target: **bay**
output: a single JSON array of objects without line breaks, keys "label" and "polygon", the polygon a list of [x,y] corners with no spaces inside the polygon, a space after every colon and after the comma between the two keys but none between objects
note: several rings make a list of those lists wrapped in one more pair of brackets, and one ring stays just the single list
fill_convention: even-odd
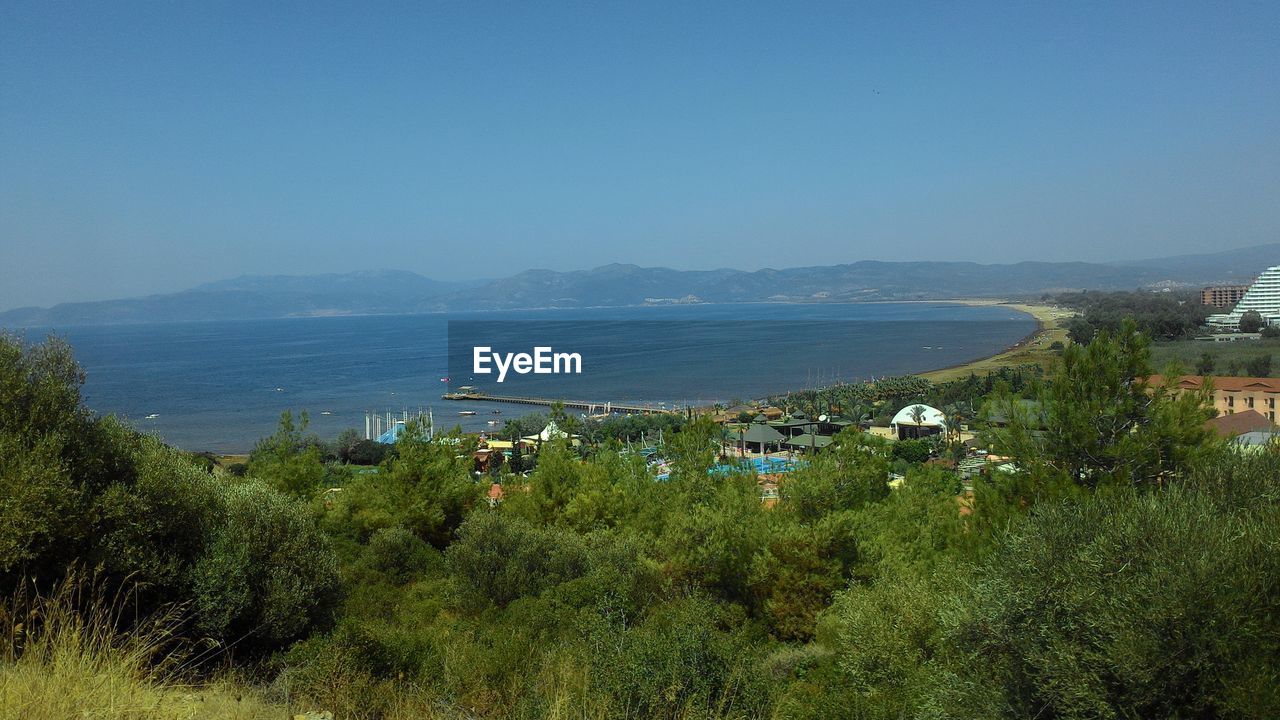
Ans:
[{"label": "bay", "polygon": [[[609,355],[608,372],[585,372],[568,384],[544,376],[514,394],[536,394],[604,402],[640,402],[675,407],[752,398],[840,381],[852,382],[955,365],[999,352],[1034,331],[1032,317],[1003,306],[969,306],[951,303],[767,304],[705,304],[565,310],[558,309],[436,315],[317,317],[249,321],[154,324],[29,329],[23,334],[32,342],[51,332],[69,340],[86,372],[85,403],[96,412],[114,415],[181,448],[226,453],[247,452],[257,439],[272,432],[283,410],[308,411],[312,430],[329,440],[347,427],[363,431],[365,412],[396,413],[431,408],[438,426],[483,431],[495,408],[508,417],[539,410],[522,405],[442,401],[443,378],[450,374],[447,343],[450,322],[517,323],[536,329],[538,323],[582,322],[582,343]],[[451,377],[453,386],[474,378]]]}]

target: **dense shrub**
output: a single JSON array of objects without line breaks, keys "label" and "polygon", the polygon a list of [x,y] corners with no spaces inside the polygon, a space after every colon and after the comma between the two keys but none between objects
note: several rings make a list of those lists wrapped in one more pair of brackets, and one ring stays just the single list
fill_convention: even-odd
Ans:
[{"label": "dense shrub", "polygon": [[192,456],[140,435],[111,418],[95,418],[81,405],[79,390],[83,377],[65,344],[55,339],[32,347],[6,336],[0,340],[0,591],[9,594],[29,579],[48,588],[78,567],[87,566],[99,572],[109,591],[119,591],[131,611],[118,617],[143,617],[173,603],[185,607],[193,622],[186,626],[207,637],[247,649],[271,650],[308,632],[331,608],[337,591],[336,559],[305,508],[260,483],[240,484],[193,461]]},{"label": "dense shrub", "polygon": [[1192,488],[1173,487],[1158,493],[1121,492],[1082,503],[1066,503],[1044,508],[1007,542],[973,582],[971,599],[955,604],[942,644],[955,651],[948,672],[941,674],[933,703],[948,715],[970,717],[1276,717],[1280,706],[1273,670],[1280,664],[1280,595],[1273,588],[1280,566],[1273,544],[1280,517],[1274,495],[1263,505],[1236,505]]},{"label": "dense shrub", "polygon": [[338,580],[336,561],[323,535],[303,507],[260,483],[250,482],[231,486],[225,494],[221,520],[214,528],[205,551],[194,567],[197,622],[199,631],[253,648],[278,646],[301,637],[312,626],[326,622],[337,598]]}]

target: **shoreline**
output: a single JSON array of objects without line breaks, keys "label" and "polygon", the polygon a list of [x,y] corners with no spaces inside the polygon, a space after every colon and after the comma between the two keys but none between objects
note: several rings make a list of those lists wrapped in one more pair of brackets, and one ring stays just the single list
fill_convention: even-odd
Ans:
[{"label": "shoreline", "polygon": [[[1047,349],[1057,339],[1065,340],[1064,320],[1072,316],[1072,312],[1040,304],[1024,303],[998,298],[953,298],[945,300],[931,300],[897,301],[889,304],[961,305],[976,307],[1002,307],[1030,317],[1035,323],[1034,329],[1013,343],[1000,349],[990,349],[988,354],[957,363],[910,374],[938,383],[966,377],[972,373],[981,375],[1001,367],[1035,364],[1045,366],[1056,359],[1057,353]],[[212,451],[226,461],[243,461],[247,448],[233,446]],[[695,408],[703,412],[710,410],[708,406]]]},{"label": "shoreline", "polygon": [[1056,356],[1056,352],[1048,349],[1054,341],[1067,343],[1065,320],[1075,316],[1073,312],[1051,306],[994,299],[952,299],[944,302],[977,307],[1002,306],[1030,315],[1036,322],[1036,329],[1012,345],[997,353],[965,362],[914,374],[932,382],[939,383],[966,377],[971,374],[980,374],[1001,368],[1032,364],[1047,368]]}]

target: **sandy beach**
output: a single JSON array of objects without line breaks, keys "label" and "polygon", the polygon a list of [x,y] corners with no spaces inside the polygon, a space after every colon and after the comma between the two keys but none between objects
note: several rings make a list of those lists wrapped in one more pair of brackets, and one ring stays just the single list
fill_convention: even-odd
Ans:
[{"label": "sandy beach", "polygon": [[1058,354],[1048,348],[1055,342],[1067,343],[1066,321],[1075,315],[1072,311],[1051,306],[1009,302],[995,299],[959,299],[950,302],[974,306],[1004,306],[1031,315],[1037,322],[1037,330],[1014,345],[997,354],[960,364],[922,373],[919,375],[934,382],[943,382],[975,374],[982,374],[1005,367],[1033,364],[1048,368]]}]

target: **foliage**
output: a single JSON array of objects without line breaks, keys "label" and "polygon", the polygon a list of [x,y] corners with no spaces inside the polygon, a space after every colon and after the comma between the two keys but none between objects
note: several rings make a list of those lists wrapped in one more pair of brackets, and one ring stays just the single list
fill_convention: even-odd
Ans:
[{"label": "foliage", "polygon": [[1212,308],[1201,304],[1198,296],[1188,293],[1138,292],[1088,292],[1060,294],[1052,299],[1056,304],[1079,311],[1081,315],[1067,323],[1069,337],[1075,343],[1088,344],[1096,333],[1104,331],[1114,335],[1120,330],[1125,320],[1132,320],[1140,331],[1154,338],[1173,339],[1193,336],[1202,327]]},{"label": "foliage", "polygon": [[893,456],[911,463],[919,464],[929,459],[932,451],[932,445],[928,439],[912,439],[908,438],[894,443],[892,450]]},{"label": "foliage", "polygon": [[1264,322],[1263,318],[1259,312],[1255,310],[1249,310],[1242,314],[1239,321],[1239,328],[1240,332],[1249,333],[1254,333],[1259,331],[1263,326]]},{"label": "foliage", "polygon": [[[533,472],[499,474],[503,498],[493,506],[482,500],[491,479],[471,476],[474,440],[455,435],[430,440],[412,426],[377,467],[354,469],[332,461],[290,416],[254,452],[249,477],[241,480],[87,412],[73,423],[0,407],[0,482],[16,498],[0,524],[0,558],[10,594],[32,567],[54,580],[79,561],[97,567],[108,590],[130,587],[121,624],[176,602],[188,613],[180,634],[213,642],[210,650],[295,703],[331,709],[340,717],[561,717],[750,718],[763,717],[1273,717],[1278,709],[1272,676],[1280,658],[1274,538],[1280,530],[1280,456],[1269,450],[1245,457],[1219,446],[1203,430],[1203,396],[1150,386],[1148,344],[1133,324],[1066,347],[1054,375],[1008,370],[937,385],[911,377],[792,395],[788,410],[840,411],[860,420],[923,403],[944,409],[954,424],[980,423],[1012,464],[991,463],[966,492],[958,475],[923,461],[932,441],[890,443],[852,426],[783,477],[713,471],[721,430],[704,417],[661,426],[668,479],[662,482],[624,443],[642,423],[607,425],[554,413],[602,443],[585,457],[563,440],[542,443]],[[26,384],[27,377],[76,378],[74,363],[3,345],[0,391],[24,404],[83,410],[59,382]],[[349,462],[361,443],[348,436],[333,448]],[[906,476],[889,487],[893,466]],[[761,493],[777,486],[776,504]]]},{"label": "foliage", "polygon": [[1280,597],[1270,589],[1279,567],[1271,544],[1278,519],[1275,457],[1244,462],[1225,458],[1204,473],[1213,484],[1227,483],[1244,496],[1230,497],[1195,487],[1174,486],[1156,494],[1127,491],[1097,496],[1089,502],[1057,504],[1037,512],[1020,532],[1010,537],[972,583],[972,596],[951,607],[941,645],[954,651],[930,702],[942,715],[972,717],[1274,717],[1280,709],[1280,699],[1273,673],[1280,656]]},{"label": "foliage", "polygon": [[184,720],[194,717],[211,717],[232,720],[265,720],[286,716],[287,708],[264,700],[259,692],[242,686],[225,677],[193,685],[190,677],[181,672],[183,665],[200,658],[189,645],[180,642],[183,617],[172,609],[130,621],[128,633],[119,630],[132,609],[100,582],[74,574],[42,595],[25,588],[0,607],[0,720],[91,717],[106,720]]},{"label": "foliage", "polygon": [[1038,398],[1043,417],[1034,417],[1007,392],[996,394],[987,413],[998,412],[1010,419],[1006,427],[992,428],[988,434],[992,445],[1000,454],[1014,456],[1035,485],[1042,489],[1062,480],[1093,487],[1102,483],[1153,484],[1177,473],[1207,447],[1210,433],[1202,425],[1211,415],[1206,391],[1178,393],[1169,386],[1150,387],[1146,381],[1153,373],[1149,359],[1148,341],[1132,321],[1126,321],[1115,335],[1103,330],[1088,346],[1072,345],[1062,354],[1061,365],[1052,382],[1045,385]]},{"label": "foliage", "polygon": [[97,569],[108,592],[131,588],[124,597],[132,616],[143,617],[173,603],[189,605],[193,630],[217,642],[235,642],[247,633],[254,635],[241,648],[267,652],[321,624],[338,591],[335,559],[306,509],[259,482],[240,484],[225,475],[211,474],[188,455],[133,432],[113,419],[93,417],[80,402],[79,387],[84,378],[64,343],[55,339],[34,347],[4,336],[0,342],[0,511],[0,590],[10,596],[31,579],[37,590],[52,588],[81,564]]},{"label": "foliage", "polygon": [[277,490],[301,498],[309,497],[324,484],[325,477],[322,444],[316,436],[305,432],[309,424],[309,418],[306,412],[301,413],[299,422],[295,424],[291,411],[283,411],[276,433],[258,441],[249,458],[249,470],[254,476],[267,479]]},{"label": "foliage", "polygon": [[412,424],[398,439],[395,449],[378,473],[357,475],[346,484],[326,522],[331,531],[364,542],[378,529],[401,527],[437,548],[445,548],[467,513],[480,502],[481,489],[470,477],[470,452],[473,446],[462,445],[460,453],[454,446],[429,441],[416,425]]},{"label": "foliage", "polygon": [[233,486],[225,496],[221,522],[214,528],[207,549],[193,567],[197,629],[210,636],[229,639],[248,648],[276,648],[300,637],[311,628],[325,624],[338,596],[337,564],[326,542],[302,507],[263,484],[252,482]]}]

